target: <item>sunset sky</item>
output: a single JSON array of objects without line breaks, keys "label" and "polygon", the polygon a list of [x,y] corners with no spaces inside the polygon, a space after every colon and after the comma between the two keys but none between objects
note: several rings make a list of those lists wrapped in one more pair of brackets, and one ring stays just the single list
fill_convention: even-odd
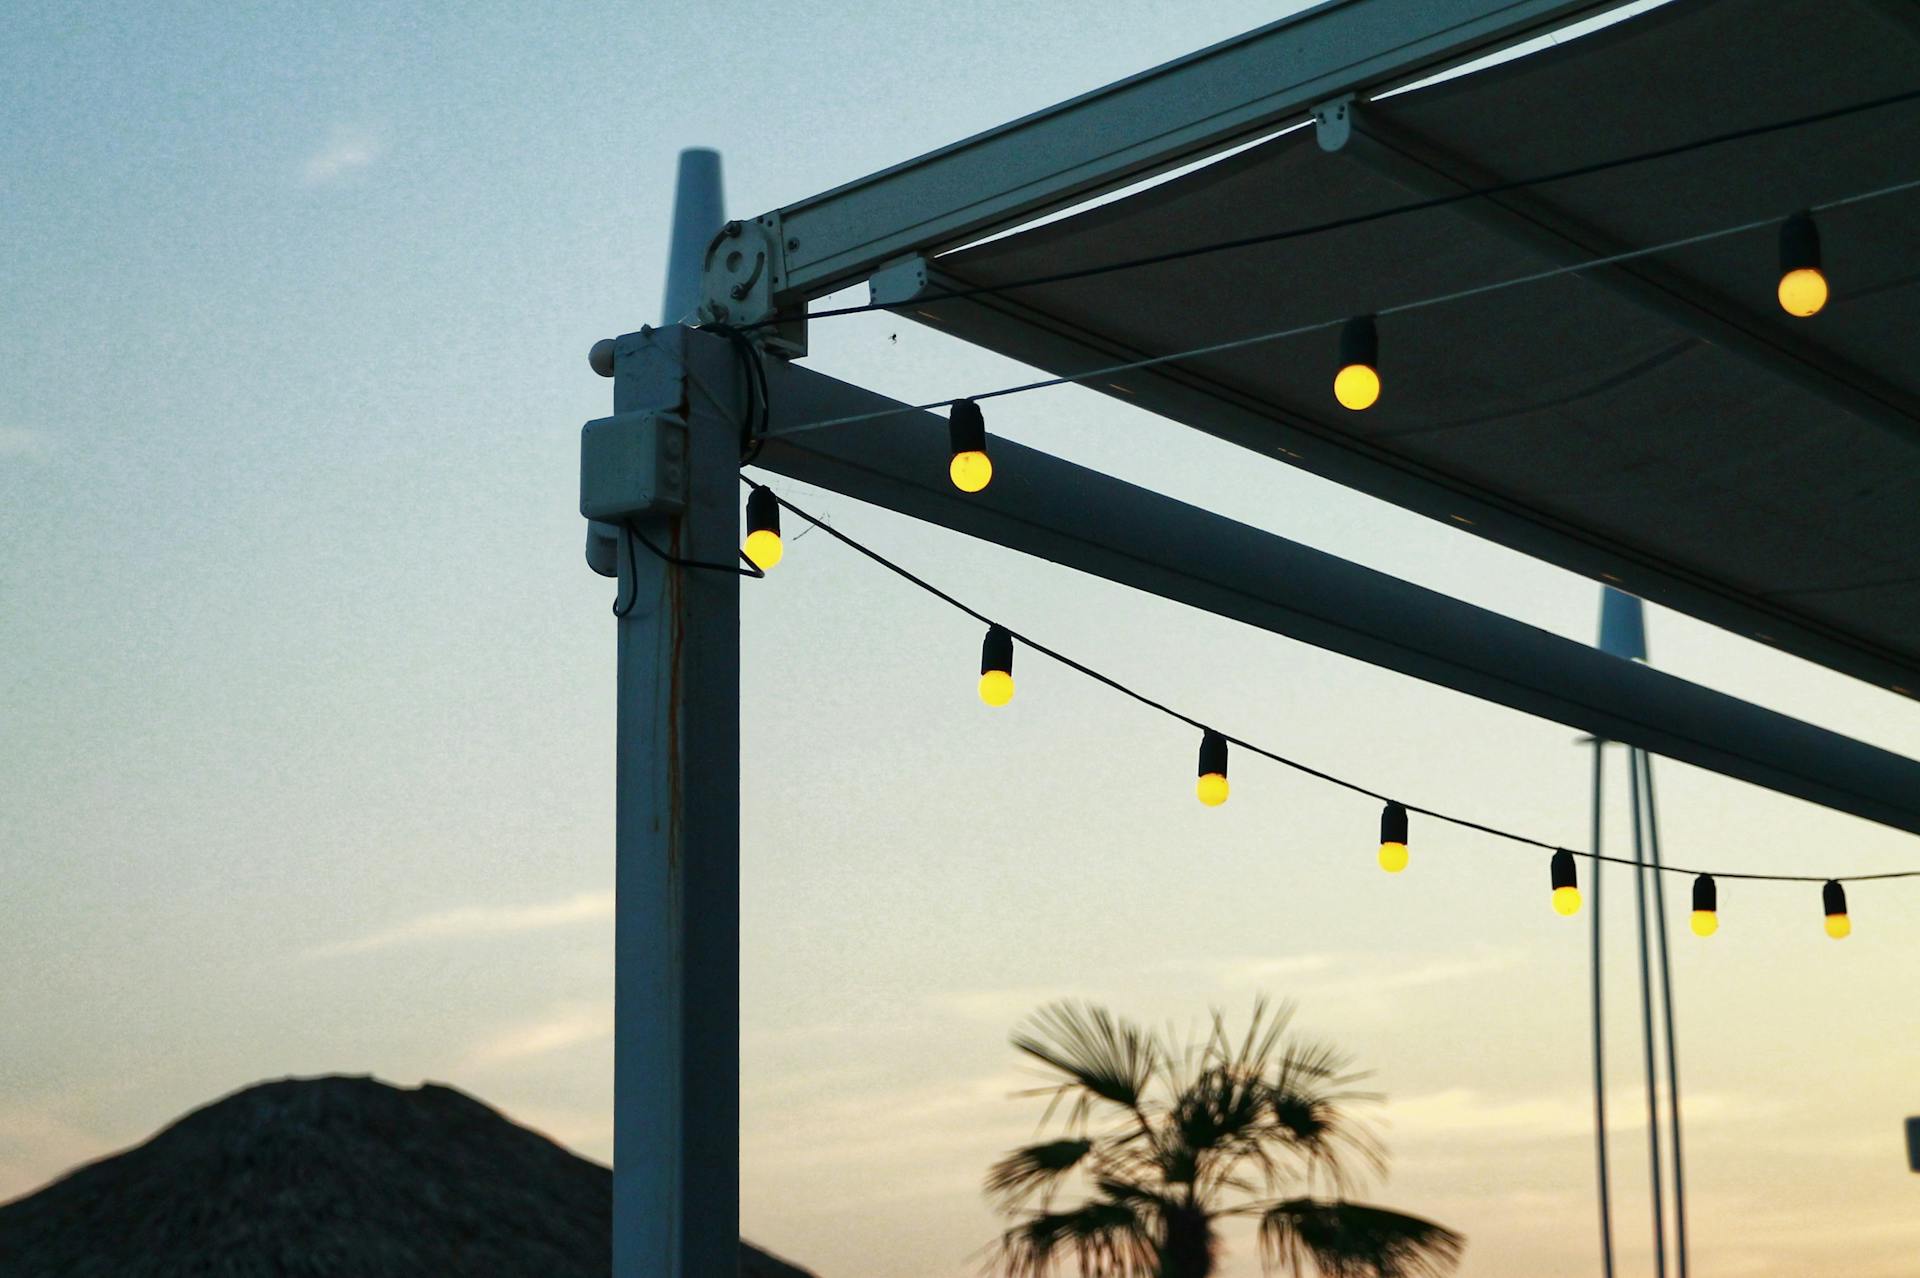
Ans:
[{"label": "sunset sky", "polygon": [[[578,426],[611,406],[584,355],[593,340],[657,322],[676,151],[720,148],[734,215],[771,209],[1268,21],[1301,5],[1149,3],[470,5],[411,20],[363,4],[128,4],[89,12],[27,0],[0,38],[0,1157],[0,1200],[148,1135],[186,1110],[260,1078],[340,1072],[453,1083],[592,1158],[611,1157],[614,634],[611,584],[585,567],[577,506]],[[1371,1068],[1394,1174],[1369,1196],[1461,1230],[1471,1278],[1597,1273],[1584,927],[1550,912],[1541,858],[1468,833],[1418,826],[1410,871],[1391,879],[1374,867],[1375,804],[1244,758],[1224,809],[1192,800],[1193,734],[1031,654],[1004,712],[975,698],[979,627],[822,537],[789,534],[785,563],[743,590],[743,1232],[830,1278],[962,1278],[997,1232],[979,1182],[997,1153],[1033,1138],[1039,1116],[1008,1030],[1047,1000],[1090,996],[1151,1024],[1198,1025],[1214,1005],[1243,1019],[1258,992],[1298,1001],[1297,1025]],[[1920,880],[1857,887],[1850,941],[1824,937],[1816,886],[1722,883],[1720,935],[1698,941],[1671,901],[1695,1276],[1911,1275],[1920,1249],[1920,1179],[1906,1170],[1900,1122],[1920,1109]],[[1212,723],[1413,802],[1584,847],[1589,757],[1572,731],[802,486],[781,493],[1015,626]],[[1562,634],[1592,639],[1595,584],[1075,387],[996,401],[992,431]],[[1858,873],[1920,866],[1913,837],[1673,763],[1657,764],[1668,858],[1759,872]],[[1911,756],[1920,753],[1920,706],[1661,609],[1649,610],[1651,657],[1660,668]],[[1024,369],[909,323],[871,314],[813,325],[811,367],[916,402],[1020,380]],[[1646,1169],[1628,879],[1608,878],[1616,1225],[1623,1275],[1647,1270]],[[1258,1273],[1252,1246],[1234,1235],[1226,1275]]]}]

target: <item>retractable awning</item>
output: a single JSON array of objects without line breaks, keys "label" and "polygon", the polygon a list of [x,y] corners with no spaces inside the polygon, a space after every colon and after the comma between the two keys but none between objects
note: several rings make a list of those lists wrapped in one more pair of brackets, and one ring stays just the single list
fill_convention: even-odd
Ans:
[{"label": "retractable awning", "polygon": [[1281,340],[1094,381],[1094,389],[1907,695],[1920,692],[1920,310],[1920,189],[1817,213],[1833,300],[1817,317],[1795,320],[1777,306],[1777,218],[1802,209],[1920,179],[1920,103],[1909,102],[1635,165],[1292,240],[964,300],[938,300],[942,289],[990,286],[1318,222],[1920,89],[1920,14],[1913,5],[1867,0],[1682,0],[1546,51],[1410,92],[1328,107],[1333,119],[1079,214],[935,258],[920,297],[903,314],[1059,374],[1359,314],[1760,219],[1763,227],[1591,271],[1556,277],[1380,319],[1381,401],[1355,414],[1332,399],[1338,331]]}]

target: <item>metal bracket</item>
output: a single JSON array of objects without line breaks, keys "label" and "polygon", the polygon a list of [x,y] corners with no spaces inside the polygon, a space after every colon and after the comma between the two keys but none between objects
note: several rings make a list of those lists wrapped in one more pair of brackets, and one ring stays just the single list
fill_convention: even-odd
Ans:
[{"label": "metal bracket", "polygon": [[899,305],[914,301],[926,292],[930,279],[930,264],[925,257],[916,255],[884,265],[869,279],[870,302],[874,305],[886,306]]},{"label": "metal bracket", "polygon": [[1350,139],[1356,99],[1354,94],[1348,93],[1315,105],[1310,113],[1316,126],[1316,138],[1322,150],[1331,153],[1344,149]]},{"label": "metal bracket", "polygon": [[[787,272],[786,254],[798,244],[783,237],[780,213],[775,211],[748,222],[729,221],[709,245],[704,261],[703,298],[696,315],[702,324],[742,327],[779,319]],[[803,357],[807,350],[804,303],[800,302],[801,314],[754,330],[754,335],[769,351],[787,358]]]}]

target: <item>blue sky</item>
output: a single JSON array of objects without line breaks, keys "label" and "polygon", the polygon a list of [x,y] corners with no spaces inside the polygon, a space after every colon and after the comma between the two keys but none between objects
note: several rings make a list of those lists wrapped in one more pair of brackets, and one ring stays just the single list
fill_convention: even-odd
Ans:
[{"label": "blue sky", "polygon": [[[335,1071],[453,1082],[593,1156],[609,1153],[613,655],[608,584],[584,568],[575,502],[577,428],[609,401],[584,359],[592,340],[657,321],[675,152],[689,144],[722,149],[732,213],[775,207],[1271,19],[1285,6],[1118,3],[1095,5],[473,5],[412,17],[350,5],[13,7],[0,51],[0,747],[1,1197],[144,1135],[190,1106],[262,1077]],[[972,697],[978,629],[819,538],[790,538],[786,563],[744,599],[744,1228],[824,1275],[962,1275],[995,1227],[977,1192],[987,1161],[1034,1131],[1006,1031],[1039,1002],[1075,993],[1181,1025],[1269,990],[1377,1071],[1397,1172],[1375,1195],[1466,1231],[1469,1275],[1588,1273],[1592,1265],[1583,931],[1546,910],[1543,866],[1498,844],[1431,835],[1398,880],[1372,868],[1372,807],[1275,771],[1236,767],[1234,801],[1216,813],[1191,801],[1191,736],[1039,661],[1022,664],[1019,701],[996,717]],[[1699,1274],[1903,1273],[1919,1241],[1898,1144],[1920,1029],[1907,986],[1916,896],[1893,887],[1856,897],[1856,937],[1834,947],[1799,894],[1722,886],[1722,935],[1675,938]],[[1584,841],[1586,766],[1568,731],[791,485],[787,494],[1020,627],[1228,728],[1412,799],[1574,844]],[[1070,387],[996,405],[992,430],[1561,633],[1591,637],[1593,585]],[[1670,856],[1757,868],[1872,870],[1916,860],[1910,838],[1673,765],[1661,772]],[[1652,654],[1663,668],[1910,754],[1920,752],[1920,709],[1657,609]],[[916,401],[1018,379],[1019,368],[888,317],[816,324],[814,367]],[[1636,1110],[1635,1014],[1617,979],[1616,1110]],[[1617,1133],[1623,1247],[1635,1254],[1639,1153],[1631,1128]],[[1617,881],[1618,971],[1627,971],[1625,881]]]}]

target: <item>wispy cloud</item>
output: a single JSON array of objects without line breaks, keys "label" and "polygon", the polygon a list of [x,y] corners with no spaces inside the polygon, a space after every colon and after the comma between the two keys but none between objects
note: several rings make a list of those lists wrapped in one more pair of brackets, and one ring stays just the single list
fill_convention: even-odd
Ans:
[{"label": "wispy cloud", "polygon": [[614,1030],[614,1010],[611,1001],[591,1004],[577,1003],[562,1004],[541,1019],[512,1027],[480,1044],[470,1053],[470,1064],[494,1064],[546,1055],[609,1038]]},{"label": "wispy cloud", "polygon": [[1512,969],[1522,961],[1519,951],[1485,948],[1460,956],[1447,956],[1410,963],[1393,954],[1366,952],[1345,953],[1319,952],[1286,956],[1248,956],[1216,959],[1186,960],[1162,964],[1157,970],[1206,976],[1225,989],[1257,988],[1277,981],[1286,981],[1289,994],[1369,993],[1425,987],[1459,981]]},{"label": "wispy cloud", "polygon": [[52,438],[42,432],[21,427],[0,425],[0,458],[21,458],[37,460],[45,457],[51,453],[53,445]]},{"label": "wispy cloud", "polygon": [[[1452,1145],[1466,1140],[1493,1143],[1592,1134],[1593,1100],[1586,1093],[1524,1096],[1496,1096],[1471,1088],[1451,1088],[1393,1100],[1387,1111],[1396,1137],[1444,1138]],[[1690,1126],[1716,1124],[1736,1118],[1750,1119],[1763,1108],[1757,1099],[1705,1091],[1688,1093],[1685,1103],[1685,1119]],[[1636,1131],[1645,1118],[1629,1104],[1611,1108],[1607,1122],[1610,1131]]]},{"label": "wispy cloud", "polygon": [[369,129],[336,126],[330,132],[321,147],[305,160],[301,169],[301,184],[310,187],[327,185],[368,167],[378,160],[386,149],[383,141]]},{"label": "wispy cloud", "polygon": [[581,894],[555,902],[507,906],[470,906],[423,915],[369,935],[320,946],[306,952],[309,958],[325,958],[365,953],[400,945],[517,933],[613,918],[614,894],[608,891]]}]

